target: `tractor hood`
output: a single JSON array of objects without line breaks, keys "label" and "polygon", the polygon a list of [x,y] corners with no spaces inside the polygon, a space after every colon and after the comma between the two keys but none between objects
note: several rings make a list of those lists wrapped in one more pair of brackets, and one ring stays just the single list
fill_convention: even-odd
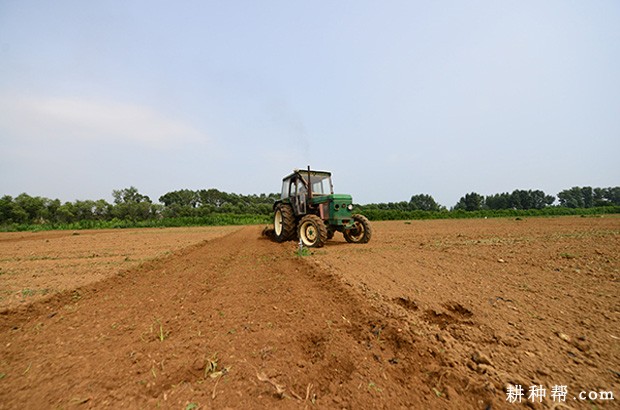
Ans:
[{"label": "tractor hood", "polygon": [[329,195],[313,195],[311,202],[314,204],[319,204],[327,202],[331,202],[335,204],[343,205],[347,205],[352,203],[352,196],[347,194],[331,194]]},{"label": "tractor hood", "polygon": [[327,220],[328,224],[331,225],[349,229],[353,226],[352,211],[352,199],[351,195],[345,194],[331,194],[329,195],[321,195],[313,196],[312,201],[313,205],[318,205],[320,215],[322,219]]}]

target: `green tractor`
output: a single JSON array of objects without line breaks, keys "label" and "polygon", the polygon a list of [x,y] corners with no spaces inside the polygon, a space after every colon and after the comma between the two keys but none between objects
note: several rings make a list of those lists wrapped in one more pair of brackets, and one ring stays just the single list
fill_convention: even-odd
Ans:
[{"label": "green tractor", "polygon": [[307,247],[322,247],[328,239],[332,239],[336,231],[341,232],[348,243],[367,243],[371,239],[372,231],[369,221],[365,216],[353,213],[352,195],[340,194],[334,194],[330,172],[310,170],[308,166],[307,170],[295,170],[283,179],[281,198],[274,205],[274,223],[273,232],[269,233],[278,243],[298,239]]}]

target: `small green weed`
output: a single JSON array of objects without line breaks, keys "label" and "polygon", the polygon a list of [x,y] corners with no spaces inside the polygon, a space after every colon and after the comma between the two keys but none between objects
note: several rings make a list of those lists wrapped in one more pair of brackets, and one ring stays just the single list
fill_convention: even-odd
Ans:
[{"label": "small green weed", "polygon": [[36,290],[30,289],[22,289],[21,293],[22,297],[32,296],[36,294]]},{"label": "small green weed", "polygon": [[165,335],[163,330],[163,326],[160,322],[159,329],[159,339],[162,343],[165,339]]},{"label": "small green weed", "polygon": [[[151,325],[150,328],[150,332],[151,334],[155,333],[155,338],[161,342],[162,342],[167,338],[169,337],[170,333],[169,331],[165,331],[162,322],[158,319],[154,319],[154,321]],[[141,336],[142,340],[146,341],[143,336],[144,336],[144,334]]]},{"label": "small green weed", "polygon": [[370,382],[369,384],[368,382],[368,390],[373,390],[377,392],[382,392],[382,389],[377,386],[374,382]]}]

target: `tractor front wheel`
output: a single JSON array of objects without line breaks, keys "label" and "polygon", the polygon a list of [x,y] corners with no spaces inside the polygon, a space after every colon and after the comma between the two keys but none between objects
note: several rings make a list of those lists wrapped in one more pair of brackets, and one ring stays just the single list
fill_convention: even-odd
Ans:
[{"label": "tractor front wheel", "polygon": [[336,231],[332,228],[328,227],[327,230],[327,239],[329,240],[333,239],[335,232]]},{"label": "tractor front wheel", "polygon": [[370,241],[372,235],[372,231],[369,220],[365,216],[358,214],[353,214],[354,223],[355,227],[351,229],[343,231],[343,235],[346,241],[350,243],[366,243]]},{"label": "tractor front wheel", "polygon": [[321,218],[315,215],[306,215],[300,221],[298,229],[298,235],[303,244],[308,247],[322,247],[327,240],[328,233],[327,232],[327,227]]},{"label": "tractor front wheel", "polygon": [[292,207],[287,204],[278,204],[275,209],[274,218],[274,237],[277,242],[284,242],[293,239],[295,232],[295,218]]}]

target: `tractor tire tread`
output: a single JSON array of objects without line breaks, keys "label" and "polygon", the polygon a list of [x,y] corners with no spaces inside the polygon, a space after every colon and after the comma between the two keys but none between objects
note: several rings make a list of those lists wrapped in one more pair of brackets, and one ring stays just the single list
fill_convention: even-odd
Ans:
[{"label": "tractor tire tread", "polygon": [[353,214],[352,216],[355,221],[363,225],[365,231],[363,236],[358,240],[357,240],[350,235],[348,231],[344,231],[343,234],[347,242],[352,243],[364,244],[369,242],[372,236],[372,230],[369,219],[363,215],[359,214]]},{"label": "tractor tire tread", "polygon": [[275,238],[277,242],[285,242],[294,239],[297,231],[296,220],[293,210],[291,206],[287,204],[279,204],[277,207],[279,208],[282,215],[282,232],[280,236],[276,235]]}]

